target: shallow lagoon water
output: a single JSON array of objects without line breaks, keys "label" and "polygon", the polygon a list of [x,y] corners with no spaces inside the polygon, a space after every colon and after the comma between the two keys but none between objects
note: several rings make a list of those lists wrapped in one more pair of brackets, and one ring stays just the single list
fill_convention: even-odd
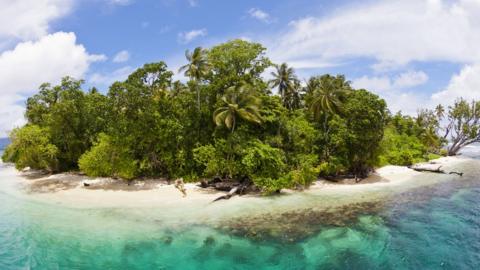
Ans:
[{"label": "shallow lagoon water", "polygon": [[[251,231],[246,233],[192,221],[187,224],[183,222],[168,222],[154,209],[127,209],[113,208],[79,209],[33,201],[6,191],[14,187],[9,179],[0,176],[0,269],[477,269],[480,265],[480,182],[477,162],[463,164],[466,173],[462,180],[443,181],[433,186],[422,187],[392,196],[373,209],[368,206],[353,213],[344,210],[349,217],[341,222],[321,222],[310,224],[299,221],[296,227],[302,232],[301,228],[308,227],[309,233],[293,239],[284,239],[281,232],[274,237],[252,237]],[[272,227],[282,224],[281,216],[272,220]],[[311,205],[311,196],[305,195],[307,205]],[[301,197],[296,199],[301,209]]]}]

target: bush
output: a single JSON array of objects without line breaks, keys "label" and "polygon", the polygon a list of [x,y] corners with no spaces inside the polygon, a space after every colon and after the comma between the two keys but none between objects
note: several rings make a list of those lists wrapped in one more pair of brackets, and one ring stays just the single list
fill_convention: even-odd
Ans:
[{"label": "bush", "polygon": [[432,160],[437,159],[443,156],[440,156],[442,155],[431,153],[430,152],[427,156],[427,160]]},{"label": "bush", "polygon": [[205,168],[203,174],[209,177],[216,175],[239,179],[246,177],[252,180],[254,184],[261,188],[268,193],[293,185],[288,178],[281,178],[286,170],[285,157],[283,150],[273,147],[258,140],[254,140],[246,143],[238,143],[233,136],[227,140],[220,139],[215,142],[215,145],[205,145],[194,149],[194,158],[197,163]]},{"label": "bush", "polygon": [[254,182],[257,186],[262,188],[262,190],[265,194],[269,194],[280,190],[284,188],[304,188],[308,187],[311,183],[317,179],[319,171],[319,168],[314,166],[317,162],[318,158],[314,155],[304,155],[299,157],[300,165],[292,170],[285,174],[280,174],[275,177],[259,177],[257,176],[254,180]]},{"label": "bush", "polygon": [[295,185],[299,185],[303,187],[307,187],[314,181],[318,178],[320,170],[318,164],[318,156],[314,154],[306,154],[302,155],[299,155],[297,158],[299,162],[295,169],[290,172],[292,175],[292,180]]},{"label": "bush", "polygon": [[258,177],[256,178],[254,182],[256,186],[261,188],[262,192],[267,195],[270,194],[277,192],[284,188],[288,188],[292,187],[291,182],[292,184],[292,179],[288,176],[290,175],[285,175],[280,178]]},{"label": "bush", "polygon": [[399,134],[394,128],[390,127],[385,130],[385,135],[381,143],[382,149],[381,155],[379,157],[379,162],[378,162],[380,166],[389,164],[406,166],[411,165],[418,162],[424,161],[427,156],[427,148],[421,141],[417,136],[411,135],[405,134],[407,133]]},{"label": "bush", "polygon": [[347,169],[340,159],[333,157],[332,157],[327,161],[325,161],[321,163],[318,167],[318,172],[320,176],[335,176],[347,170]]},{"label": "bush", "polygon": [[204,167],[203,175],[207,177],[218,176],[228,177],[232,178],[237,176],[241,170],[239,167],[241,164],[238,156],[241,154],[240,150],[235,147],[235,143],[223,139],[215,140],[215,145],[206,145],[195,148],[193,151],[194,160],[200,165]]},{"label": "bush", "polygon": [[14,129],[10,135],[11,143],[6,149],[2,157],[3,161],[15,163],[15,167],[18,169],[23,169],[27,167],[34,169],[46,170],[52,172],[57,170],[58,166],[58,158],[57,160],[58,151],[57,147],[50,142],[49,132],[45,129],[35,125],[27,125],[21,128]]},{"label": "bush", "polygon": [[98,177],[103,177],[110,176],[119,177],[125,179],[134,179],[138,174],[139,169],[137,163],[129,153],[127,148],[116,144],[109,135],[100,134],[98,140],[91,149],[81,156],[79,160],[79,166],[81,170],[89,176]]},{"label": "bush", "polygon": [[448,156],[448,150],[446,149],[441,149],[439,153],[440,156]]},{"label": "bush", "polygon": [[[253,142],[244,150],[241,161],[245,176],[249,177],[258,187],[266,187],[263,183],[275,181],[275,179],[279,179],[282,174],[284,173],[286,166],[284,162],[285,158],[284,152],[277,148],[274,148],[257,140]],[[262,180],[258,181],[261,179],[272,179],[266,182]]]}]

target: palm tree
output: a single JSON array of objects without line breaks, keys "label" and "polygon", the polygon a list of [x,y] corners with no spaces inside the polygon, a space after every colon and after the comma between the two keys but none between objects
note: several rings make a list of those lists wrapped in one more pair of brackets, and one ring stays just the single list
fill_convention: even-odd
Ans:
[{"label": "palm tree", "polygon": [[329,75],[325,75],[318,78],[311,78],[307,85],[307,90],[312,96],[310,108],[313,113],[315,118],[318,119],[322,115],[328,115],[341,113],[342,101],[344,97],[350,90],[348,82],[344,80],[343,76],[333,77]]},{"label": "palm tree", "polygon": [[[324,135],[327,141],[329,140],[329,135],[330,129],[328,126],[328,121],[330,116],[342,113],[342,104],[345,97],[351,89],[348,81],[345,80],[344,76],[338,76],[334,77],[329,75],[322,75],[324,76],[311,78],[307,84],[307,92],[310,97],[310,109],[313,113],[315,119],[319,120],[323,115],[323,127]],[[325,147],[324,154],[326,158],[329,156],[329,149]]]},{"label": "palm tree", "polygon": [[286,108],[288,103],[287,97],[296,95],[294,93],[290,93],[295,91],[298,80],[294,72],[293,68],[289,67],[285,62],[280,65],[276,65],[276,71],[270,74],[274,77],[269,82],[272,88],[278,87],[278,91]]},{"label": "palm tree", "polygon": [[287,91],[283,101],[284,105],[287,109],[292,110],[298,109],[301,107],[302,99],[301,94],[302,88],[300,84],[300,81],[296,80],[298,81],[295,81],[294,86],[291,90]]},{"label": "palm tree", "polygon": [[214,112],[213,119],[217,126],[225,125],[232,133],[235,129],[238,116],[245,121],[260,124],[262,121],[259,111],[260,100],[250,91],[244,86],[242,86],[238,89],[230,88],[226,95],[221,98],[224,106],[217,108]]},{"label": "palm tree", "polygon": [[437,105],[435,109],[435,113],[436,117],[440,120],[445,116],[445,108],[440,104],[438,105]]},{"label": "palm tree", "polygon": [[200,47],[196,47],[193,52],[189,52],[189,50],[186,50],[185,55],[189,63],[179,68],[179,72],[184,72],[184,75],[188,77],[193,81],[194,81],[197,94],[197,107],[200,112],[200,90],[198,84],[203,77],[207,74],[210,68],[206,55],[206,51]]}]

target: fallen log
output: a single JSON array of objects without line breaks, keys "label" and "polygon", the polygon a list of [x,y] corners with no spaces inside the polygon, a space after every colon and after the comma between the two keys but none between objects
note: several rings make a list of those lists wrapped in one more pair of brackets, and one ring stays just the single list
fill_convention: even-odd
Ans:
[{"label": "fallen log", "polygon": [[455,174],[461,176],[463,176],[463,172],[459,172],[453,171],[447,172],[441,169],[442,165],[437,168],[431,168],[416,166],[408,166],[408,168],[420,172],[427,172],[443,174]]},{"label": "fallen log", "polygon": [[212,201],[213,202],[224,199],[227,200],[236,195],[241,195],[246,193],[250,188],[254,187],[249,179],[243,179],[243,180],[239,185],[238,183],[230,189],[230,191],[225,195],[223,195],[219,197]]},{"label": "fallen log", "polygon": [[439,166],[439,167],[435,169],[433,168],[429,168],[414,166],[409,166],[409,168],[419,172],[427,172],[438,173],[445,174],[445,171],[441,170],[441,167],[443,166]]},{"label": "fallen log", "polygon": [[218,201],[223,199],[227,200],[231,198],[232,196],[236,195],[239,190],[240,187],[238,186],[233,188],[225,195],[223,195],[213,200],[213,202]]}]

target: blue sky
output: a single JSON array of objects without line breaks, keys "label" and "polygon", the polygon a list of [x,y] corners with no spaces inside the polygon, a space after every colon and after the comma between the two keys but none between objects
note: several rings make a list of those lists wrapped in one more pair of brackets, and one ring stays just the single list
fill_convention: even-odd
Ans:
[{"label": "blue sky", "polygon": [[[294,67],[301,78],[324,73],[345,74],[355,87],[369,89],[386,99],[392,111],[401,110],[412,115],[420,107],[431,107],[438,103],[450,104],[460,96],[471,99],[480,97],[480,0],[445,0],[329,1],[287,0],[265,1],[162,0],[0,0],[0,138],[15,126],[24,123],[23,115],[25,98],[33,94],[41,82],[57,83],[64,75],[85,79],[87,87],[94,85],[105,91],[114,80],[122,80],[132,71],[145,63],[164,60],[173,71],[185,63],[184,52],[197,46],[209,47],[236,37],[262,43],[268,48],[267,54],[275,63],[286,62]],[[178,73],[175,78],[182,79]]]}]

